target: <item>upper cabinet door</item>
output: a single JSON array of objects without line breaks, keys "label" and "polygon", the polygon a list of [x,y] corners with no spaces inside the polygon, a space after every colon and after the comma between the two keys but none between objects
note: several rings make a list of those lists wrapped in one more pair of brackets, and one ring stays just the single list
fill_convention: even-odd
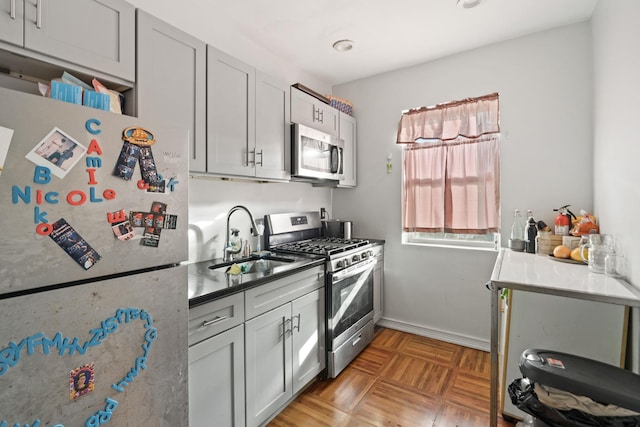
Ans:
[{"label": "upper cabinet door", "polygon": [[136,93],[137,116],[143,119],[157,120],[189,130],[189,171],[206,172],[206,44],[192,36],[158,19],[139,9],[137,13],[137,89]]},{"label": "upper cabinet door", "polygon": [[207,46],[207,169],[209,173],[248,176],[254,175],[255,153],[255,69],[250,66],[211,46]]},{"label": "upper cabinet door", "polygon": [[23,0],[0,0],[0,40],[20,46],[24,45],[23,44],[24,7]]},{"label": "upper cabinet door", "polygon": [[356,168],[357,170],[356,159],[357,138],[356,129],[356,119],[342,112],[339,112],[340,127],[339,128],[339,136],[344,142],[343,164],[344,166],[344,178],[339,183],[339,187],[356,187]]},{"label": "upper cabinet door", "polygon": [[135,78],[135,7],[122,0],[25,0],[24,48],[89,68],[133,82]]},{"label": "upper cabinet door", "polygon": [[331,135],[337,137],[339,128],[338,117],[339,110],[338,110],[310,95],[295,88],[291,88],[291,122],[296,123],[303,124]]},{"label": "upper cabinet door", "polygon": [[272,78],[259,71],[256,74],[256,132],[255,155],[255,176],[259,178],[286,180],[290,179],[291,150],[290,145],[291,136],[290,127],[290,100],[289,85]]}]

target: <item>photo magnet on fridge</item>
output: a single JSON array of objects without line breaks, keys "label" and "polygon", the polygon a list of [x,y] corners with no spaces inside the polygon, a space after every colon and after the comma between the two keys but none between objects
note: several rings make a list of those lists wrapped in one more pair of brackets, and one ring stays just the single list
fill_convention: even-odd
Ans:
[{"label": "photo magnet on fridge", "polygon": [[45,167],[51,170],[51,173],[61,179],[71,170],[86,153],[87,149],[59,128],[55,127],[24,157],[37,165]]},{"label": "photo magnet on fridge", "polygon": [[11,141],[14,130],[4,127],[0,126],[0,174],[2,173]]},{"label": "photo magnet on fridge", "polygon": [[77,368],[70,371],[69,383],[70,399],[73,400],[86,394],[94,390],[95,382],[95,377],[94,364],[93,362]]},{"label": "photo magnet on fridge", "polygon": [[52,224],[52,231],[48,236],[53,240],[70,256],[81,266],[86,270],[90,268],[102,258],[79,234],[72,226],[68,224],[64,218],[62,218]]}]

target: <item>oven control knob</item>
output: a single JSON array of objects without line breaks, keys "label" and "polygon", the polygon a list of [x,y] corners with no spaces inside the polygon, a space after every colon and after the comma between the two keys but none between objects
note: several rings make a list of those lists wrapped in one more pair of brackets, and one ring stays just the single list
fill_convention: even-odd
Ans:
[{"label": "oven control knob", "polygon": [[360,256],[356,254],[357,255],[353,255],[352,260],[353,262],[357,262],[360,261]]},{"label": "oven control knob", "polygon": [[366,251],[364,252],[362,252],[361,257],[363,260],[368,258],[369,257],[369,253]]}]

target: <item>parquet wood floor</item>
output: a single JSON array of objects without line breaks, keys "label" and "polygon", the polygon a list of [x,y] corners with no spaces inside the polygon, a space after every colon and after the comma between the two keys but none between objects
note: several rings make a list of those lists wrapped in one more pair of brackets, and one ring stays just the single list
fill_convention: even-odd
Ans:
[{"label": "parquet wood floor", "polygon": [[[439,427],[484,427],[489,425],[490,357],[489,353],[390,329],[377,328],[374,340],[336,379],[326,381],[320,380],[315,382],[269,423],[267,427]],[[515,425],[499,418],[498,426],[511,427]]]}]

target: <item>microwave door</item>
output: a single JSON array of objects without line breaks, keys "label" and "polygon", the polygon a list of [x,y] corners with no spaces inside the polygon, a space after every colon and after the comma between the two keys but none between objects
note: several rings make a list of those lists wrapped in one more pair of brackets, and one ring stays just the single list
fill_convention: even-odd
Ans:
[{"label": "microwave door", "polygon": [[303,174],[304,172],[312,176],[324,177],[328,174],[332,173],[333,154],[331,145],[325,142],[302,136],[301,141],[302,164],[301,166]]}]

